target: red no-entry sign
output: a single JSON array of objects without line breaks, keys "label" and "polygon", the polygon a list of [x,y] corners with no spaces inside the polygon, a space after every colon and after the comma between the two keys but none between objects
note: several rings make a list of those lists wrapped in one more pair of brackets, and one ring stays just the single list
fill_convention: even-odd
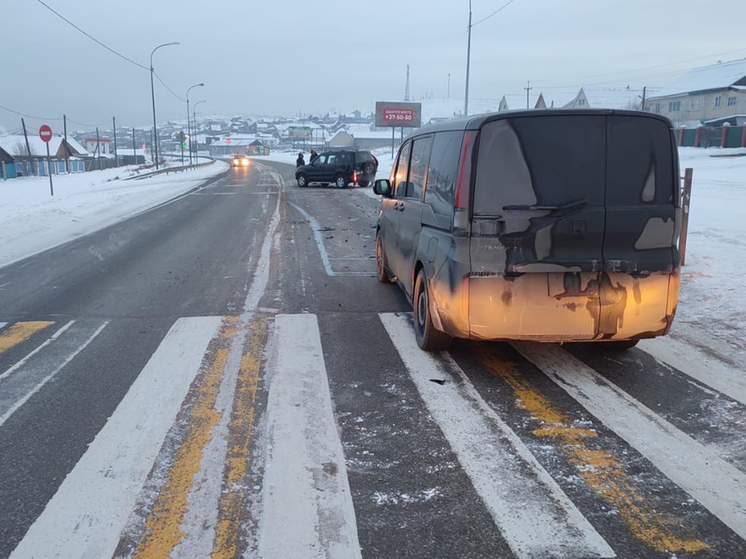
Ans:
[{"label": "red no-entry sign", "polygon": [[43,142],[49,142],[52,138],[52,130],[48,125],[44,124],[39,129],[39,135]]}]

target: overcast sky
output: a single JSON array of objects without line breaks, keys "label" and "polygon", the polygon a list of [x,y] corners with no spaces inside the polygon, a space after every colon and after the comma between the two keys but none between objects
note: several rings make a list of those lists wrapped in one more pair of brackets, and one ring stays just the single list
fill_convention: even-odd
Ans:
[{"label": "overcast sky", "polygon": [[[160,42],[179,41],[182,45],[160,49],[153,65],[167,84],[183,97],[188,86],[205,81],[205,87],[192,90],[191,101],[206,99],[200,111],[215,114],[289,115],[312,112],[371,110],[375,100],[403,100],[406,64],[411,64],[411,91],[415,100],[425,93],[444,98],[451,73],[451,97],[463,97],[468,1],[398,0],[237,1],[141,0],[92,2],[79,0],[45,0],[49,5],[101,41],[147,67],[150,50]],[[746,1],[726,0],[711,3],[694,0],[516,0],[503,11],[473,28],[471,97],[498,98],[504,93],[520,93],[527,79],[539,90],[559,85],[576,86],[606,82],[612,85],[662,85],[674,79],[676,72],[707,63],[746,57],[746,45],[743,41]],[[0,105],[35,116],[59,117],[63,112],[80,123],[109,123],[114,114],[124,126],[148,125],[151,120],[149,73],[113,55],[59,19],[36,0],[0,0],[2,63]],[[186,106],[156,83],[159,120],[185,118]],[[504,4],[506,0],[472,0],[475,22]],[[20,126],[20,117],[0,108],[0,125],[12,130]]]}]

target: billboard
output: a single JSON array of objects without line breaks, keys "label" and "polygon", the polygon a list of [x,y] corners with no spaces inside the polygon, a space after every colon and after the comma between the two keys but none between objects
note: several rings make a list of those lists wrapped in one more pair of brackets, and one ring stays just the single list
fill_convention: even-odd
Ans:
[{"label": "billboard", "polygon": [[311,139],[311,128],[304,126],[289,126],[288,129],[288,137],[291,139]]},{"label": "billboard", "polygon": [[375,125],[378,127],[408,127],[419,128],[421,125],[421,103],[397,102],[376,102],[376,114]]}]

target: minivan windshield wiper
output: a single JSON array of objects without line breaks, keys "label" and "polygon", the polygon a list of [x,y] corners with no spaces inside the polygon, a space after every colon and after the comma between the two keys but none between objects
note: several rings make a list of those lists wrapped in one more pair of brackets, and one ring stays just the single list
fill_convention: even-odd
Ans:
[{"label": "minivan windshield wiper", "polygon": [[583,198],[578,200],[573,201],[560,205],[511,205],[503,206],[503,210],[508,211],[514,210],[515,211],[521,210],[534,211],[554,211],[572,209],[581,208],[586,206],[588,202],[586,198]]}]

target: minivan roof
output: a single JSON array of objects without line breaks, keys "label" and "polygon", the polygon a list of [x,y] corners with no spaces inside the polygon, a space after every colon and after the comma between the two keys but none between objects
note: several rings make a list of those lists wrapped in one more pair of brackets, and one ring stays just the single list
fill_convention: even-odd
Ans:
[{"label": "minivan roof", "polygon": [[672,127],[671,121],[663,116],[643,111],[607,109],[535,109],[533,110],[516,110],[491,113],[453,119],[421,128],[411,136],[415,136],[426,133],[446,131],[476,130],[482,127],[485,123],[506,118],[527,117],[537,118],[555,116],[580,116],[599,115],[603,116],[616,115],[645,117],[659,120]]}]

